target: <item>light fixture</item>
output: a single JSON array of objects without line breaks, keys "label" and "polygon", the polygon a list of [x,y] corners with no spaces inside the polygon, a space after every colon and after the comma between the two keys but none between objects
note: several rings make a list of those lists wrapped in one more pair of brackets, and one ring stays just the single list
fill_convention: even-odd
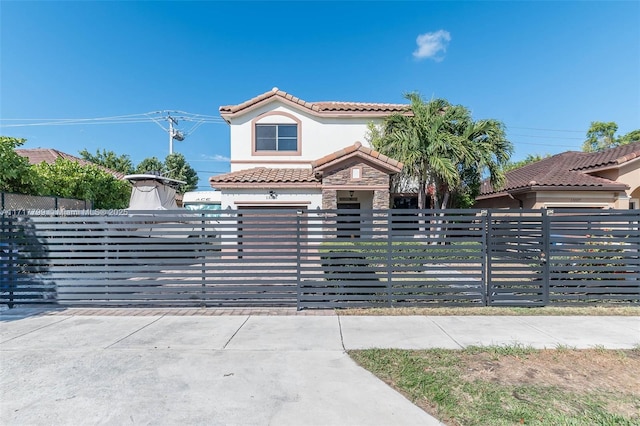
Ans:
[{"label": "light fixture", "polygon": [[277,199],[278,195],[274,190],[270,190],[268,194],[268,197],[271,199]]},{"label": "light fixture", "polygon": [[352,198],[353,198],[354,194],[354,193],[353,189],[352,191],[349,191],[349,197]]}]

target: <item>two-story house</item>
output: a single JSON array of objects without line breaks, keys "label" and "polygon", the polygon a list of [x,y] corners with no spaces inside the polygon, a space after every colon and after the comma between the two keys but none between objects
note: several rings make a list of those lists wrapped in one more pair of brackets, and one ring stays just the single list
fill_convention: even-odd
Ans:
[{"label": "two-story house", "polygon": [[220,115],[230,124],[231,162],[231,173],[210,177],[211,186],[221,191],[222,209],[263,208],[343,208],[384,209],[390,206],[390,176],[399,172],[403,165],[397,161],[379,153],[367,146],[366,137],[369,123],[380,123],[385,117],[395,113],[408,113],[411,106],[404,104],[390,104],[343,102],[307,102],[276,88],[240,104],[220,107]]}]

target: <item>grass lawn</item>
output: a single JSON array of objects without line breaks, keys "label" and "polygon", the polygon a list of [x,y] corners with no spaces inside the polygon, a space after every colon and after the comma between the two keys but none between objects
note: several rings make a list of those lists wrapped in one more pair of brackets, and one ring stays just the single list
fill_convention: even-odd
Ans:
[{"label": "grass lawn", "polygon": [[414,403],[448,425],[624,425],[640,425],[640,347],[633,350],[607,350],[600,348],[581,350],[564,347],[541,350],[516,345],[501,347],[472,347],[462,350],[431,349],[414,351],[389,349],[377,349],[350,351],[350,356],[362,366],[402,393]]},{"label": "grass lawn", "polygon": [[560,307],[518,308],[496,307],[488,307],[484,306],[476,307],[418,307],[388,308],[384,307],[380,308],[361,308],[341,309],[337,311],[339,315],[377,315],[398,316],[407,315],[446,316],[450,315],[459,316],[463,315],[498,316],[569,316],[573,315],[584,316],[640,316],[640,306],[636,305],[616,306],[609,306],[599,305],[597,306]]}]

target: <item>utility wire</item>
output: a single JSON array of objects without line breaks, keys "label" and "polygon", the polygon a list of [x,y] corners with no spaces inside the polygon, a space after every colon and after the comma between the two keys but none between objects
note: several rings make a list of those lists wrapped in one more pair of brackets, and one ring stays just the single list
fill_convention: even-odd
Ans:
[{"label": "utility wire", "polygon": [[0,127],[21,127],[44,126],[77,125],[100,124],[126,124],[145,123],[151,121],[158,123],[166,118],[166,114],[171,114],[176,113],[180,115],[174,115],[175,120],[190,122],[194,123],[188,133],[191,133],[203,124],[214,123],[226,123],[222,118],[208,115],[187,113],[183,111],[155,111],[147,113],[123,115],[107,117],[87,118],[53,118],[49,119],[9,118],[0,118]]},{"label": "utility wire", "polygon": [[555,139],[576,140],[580,140],[584,141],[586,138],[571,137],[557,136],[534,135],[513,134],[509,136],[527,137],[545,139]]},{"label": "utility wire", "polygon": [[541,131],[560,132],[581,133],[586,133],[586,131],[584,130],[574,130],[554,129],[537,128],[527,127],[523,127],[507,126],[507,128],[515,129],[534,130]]}]

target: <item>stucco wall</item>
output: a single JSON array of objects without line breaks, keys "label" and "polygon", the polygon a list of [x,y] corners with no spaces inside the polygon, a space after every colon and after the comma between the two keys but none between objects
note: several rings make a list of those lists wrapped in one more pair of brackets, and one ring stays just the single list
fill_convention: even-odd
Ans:
[{"label": "stucco wall", "polygon": [[624,165],[620,168],[620,172],[618,180],[619,182],[624,183],[630,187],[627,191],[628,196],[635,201],[635,205],[640,209],[640,157]]},{"label": "stucco wall", "polygon": [[322,208],[322,192],[320,188],[315,189],[311,188],[307,189],[293,189],[277,188],[273,189],[275,198],[269,194],[270,189],[225,189],[222,193],[221,205],[222,209],[244,207],[259,206],[263,207],[274,206],[301,206],[310,209]]},{"label": "stucco wall", "polygon": [[[314,116],[303,111],[296,109],[276,100],[253,110],[240,117],[232,119],[230,127],[231,149],[231,171],[235,171],[255,167],[310,167],[308,163],[359,141],[366,145],[367,123],[372,122],[381,122],[380,118],[353,117],[335,118],[326,118]],[[281,155],[267,156],[269,155],[252,156],[252,121],[257,117],[270,112],[282,112],[292,115],[301,122],[298,130],[301,136],[301,154],[296,156]],[[261,123],[290,123],[294,122],[290,117],[276,115],[267,115],[257,121]]]},{"label": "stucco wall", "polygon": [[544,191],[515,194],[513,199],[507,196],[483,200],[478,201],[474,206],[476,208],[503,208],[516,209],[521,207],[525,209],[535,209],[559,207],[585,208],[625,209],[629,208],[629,198],[624,192],[616,193],[608,191],[560,191]]}]

